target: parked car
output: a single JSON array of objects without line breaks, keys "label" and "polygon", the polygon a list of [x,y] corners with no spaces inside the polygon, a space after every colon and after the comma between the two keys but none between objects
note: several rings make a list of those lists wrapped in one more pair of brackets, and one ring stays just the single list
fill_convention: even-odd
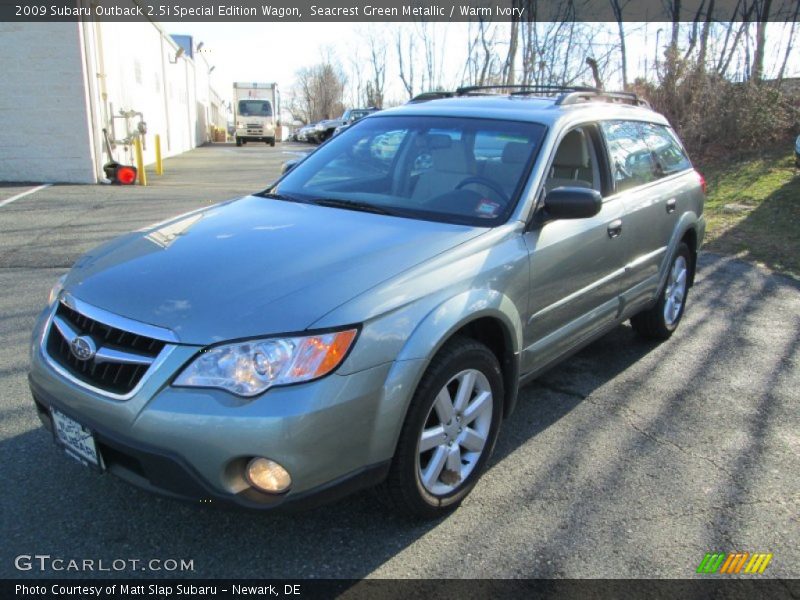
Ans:
[{"label": "parked car", "polygon": [[339,119],[329,119],[321,121],[316,125],[310,139],[315,143],[322,143],[331,138],[336,133],[337,129],[340,130],[354,123],[360,119],[379,110],[371,106],[370,108],[350,109],[346,110]]},{"label": "parked car", "polygon": [[337,135],[362,118],[379,111],[380,109],[372,107],[368,108],[360,109],[351,109],[345,112],[342,118],[343,123],[335,128],[332,135]]},{"label": "parked car", "polygon": [[312,141],[309,137],[312,133],[317,123],[311,123],[302,127],[297,131],[296,140],[302,142],[310,142]]},{"label": "parked car", "polygon": [[486,467],[504,421],[514,420],[519,386],[628,319],[639,334],[662,341],[670,337],[682,321],[704,234],[704,185],[667,120],[633,95],[567,88],[547,97],[530,87],[527,95],[473,95],[474,89],[460,90],[449,98],[421,101],[368,116],[303,159],[265,191],[196,211],[110,242],[84,255],[56,285],[33,331],[30,385],[38,414],[67,454],[98,471],[108,471],[146,489],[173,497],[267,509],[307,505],[374,485],[397,509],[421,517],[437,517],[455,508],[473,488]]}]

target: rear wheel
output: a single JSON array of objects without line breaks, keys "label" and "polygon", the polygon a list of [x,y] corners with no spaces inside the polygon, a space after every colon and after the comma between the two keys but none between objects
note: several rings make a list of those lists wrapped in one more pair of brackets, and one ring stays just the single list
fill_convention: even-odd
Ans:
[{"label": "rear wheel", "polygon": [[692,262],[690,250],[686,244],[681,242],[673,255],[666,281],[664,286],[655,305],[651,308],[638,314],[631,318],[631,324],[636,331],[645,337],[662,340],[668,339],[676,329],[684,313],[689,288],[690,272]]},{"label": "rear wheel", "polygon": [[432,361],[417,389],[408,411],[387,481],[383,485],[384,494],[395,508],[416,517],[435,518],[454,510],[474,487],[490,456],[496,441],[502,416],[503,382],[498,360],[487,347],[471,339],[459,337],[448,343]]}]

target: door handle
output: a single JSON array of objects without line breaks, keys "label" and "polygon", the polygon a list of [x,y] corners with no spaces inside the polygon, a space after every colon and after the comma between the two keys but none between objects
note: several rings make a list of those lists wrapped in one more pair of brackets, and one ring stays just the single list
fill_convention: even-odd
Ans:
[{"label": "door handle", "polygon": [[623,224],[621,219],[617,219],[608,224],[607,231],[610,238],[616,238],[620,236],[622,232],[622,226]]},{"label": "door handle", "polygon": [[676,198],[672,198],[666,201],[666,212],[669,214],[675,212],[676,208]]}]

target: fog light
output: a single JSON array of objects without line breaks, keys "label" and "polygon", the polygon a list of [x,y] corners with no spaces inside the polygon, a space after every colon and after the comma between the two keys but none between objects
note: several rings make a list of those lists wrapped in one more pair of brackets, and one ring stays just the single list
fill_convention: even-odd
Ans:
[{"label": "fog light", "polygon": [[252,486],[260,490],[271,493],[282,493],[288,490],[291,484],[291,478],[288,472],[279,464],[269,459],[257,457],[252,459],[248,464],[245,471],[247,480]]}]

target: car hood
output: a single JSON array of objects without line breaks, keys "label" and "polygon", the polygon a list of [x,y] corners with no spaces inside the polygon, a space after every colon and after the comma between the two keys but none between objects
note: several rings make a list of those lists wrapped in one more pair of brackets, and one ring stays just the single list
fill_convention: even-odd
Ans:
[{"label": "car hood", "polygon": [[372,287],[436,255],[484,233],[487,229],[395,217],[250,196],[241,199],[199,210],[111,241],[80,258],[65,282],[65,289],[78,299],[116,314],[172,330],[182,343],[205,344],[232,339],[301,331],[335,308]]}]

